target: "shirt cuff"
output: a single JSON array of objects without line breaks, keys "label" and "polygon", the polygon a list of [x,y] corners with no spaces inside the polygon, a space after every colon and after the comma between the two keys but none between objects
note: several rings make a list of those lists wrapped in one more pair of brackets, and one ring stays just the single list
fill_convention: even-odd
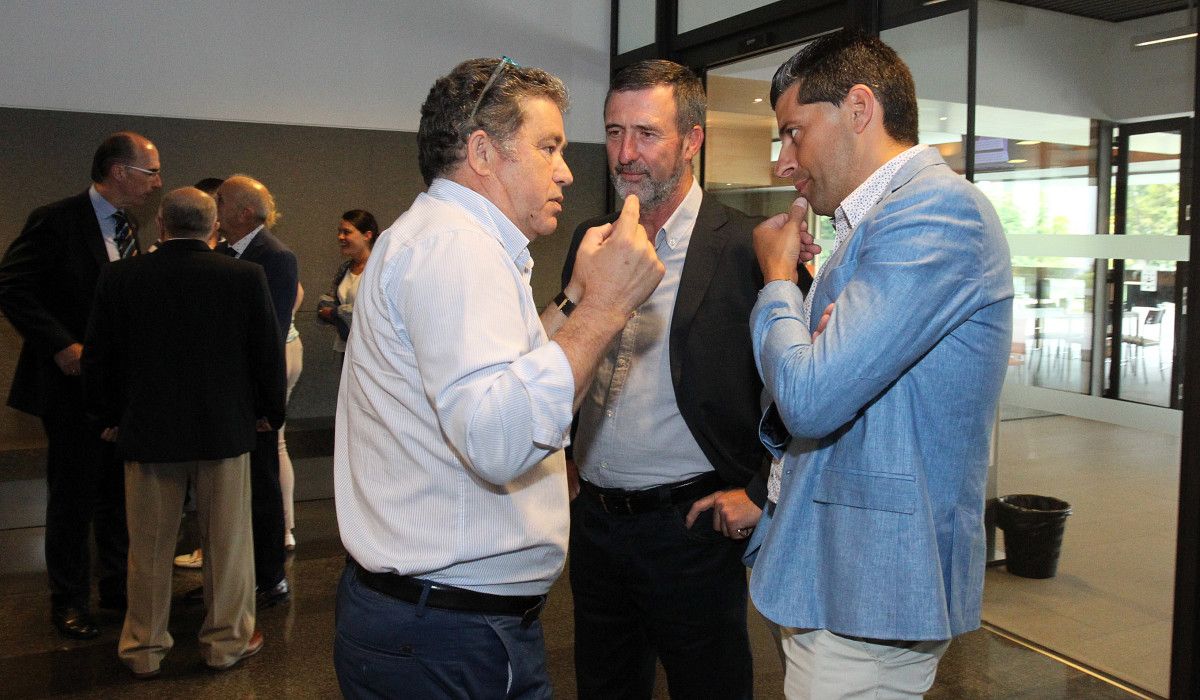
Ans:
[{"label": "shirt cuff", "polygon": [[512,365],[512,371],[526,388],[530,399],[531,437],[535,444],[551,449],[560,449],[568,444],[574,396],[574,376],[566,355],[558,344],[552,341],[523,356]]}]

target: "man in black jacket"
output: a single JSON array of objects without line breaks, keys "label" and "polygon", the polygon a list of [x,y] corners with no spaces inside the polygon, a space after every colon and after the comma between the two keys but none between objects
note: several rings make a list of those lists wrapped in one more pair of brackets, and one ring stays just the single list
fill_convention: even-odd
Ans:
[{"label": "man in black jacket", "polygon": [[[282,344],[288,333],[298,290],[298,264],[295,254],[269,231],[277,217],[274,198],[262,183],[246,175],[232,175],[221,184],[216,193],[220,231],[227,243],[218,249],[233,257],[260,265],[265,272],[276,320],[271,325],[279,335]],[[252,501],[255,566],[260,610],[285,601],[290,597],[289,584],[285,577],[285,524],[279,469],[278,431],[272,431],[258,435],[258,442],[251,453]]]},{"label": "man in black jacket", "polygon": [[94,531],[101,608],[124,610],[127,541],[122,466],[85,417],[80,363],[84,334],[99,273],[111,261],[138,254],[136,226],[127,208],[143,205],[161,186],[159,154],[153,143],[137,133],[119,132],[106,137],[95,153],[91,170],[92,187],[78,195],[35,209],[0,262],[0,309],[24,339],[7,405],[41,418],[47,438],[47,501],[45,552],[54,623],[62,636],[87,640],[100,634],[90,611],[91,568],[88,534]]},{"label": "man in black jacket", "polygon": [[171,191],[163,200],[160,225],[164,242],[154,254],[120,262],[106,269],[99,280],[83,357],[88,405],[125,462],[130,540],[129,569],[129,606],[118,649],[119,657],[139,677],[153,677],[173,642],[168,630],[173,550],[188,478],[194,480],[203,549],[206,617],[199,636],[201,652],[210,668],[225,669],[262,648],[262,635],[256,631],[250,504],[249,452],[256,446],[257,434],[283,424],[285,381],[281,345],[262,267],[211,252],[206,242],[215,227],[216,205],[212,198],[193,187]]},{"label": "man in black jacket", "polygon": [[[691,162],[703,143],[706,99],[700,81],[689,69],[665,60],[639,62],[616,73],[604,106],[610,176],[620,197],[635,193],[641,201],[640,220],[667,270],[662,282],[632,318],[601,364],[580,409],[574,452],[581,492],[572,505],[570,578],[574,597],[576,678],[581,698],[649,698],[653,690],[656,655],[664,667],[672,697],[750,698],[754,687],[746,622],[747,588],[742,556],[746,538],[758,522],[765,499],[765,451],[757,439],[761,385],[753,360],[748,323],[762,280],[750,239],[756,220],[715,200],[693,179]],[[564,295],[568,300],[576,248],[587,228],[614,220],[612,215],[579,226],[563,273]]]}]

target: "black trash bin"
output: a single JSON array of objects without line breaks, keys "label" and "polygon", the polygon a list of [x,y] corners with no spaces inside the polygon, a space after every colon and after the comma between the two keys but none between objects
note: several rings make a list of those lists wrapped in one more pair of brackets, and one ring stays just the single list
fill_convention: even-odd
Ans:
[{"label": "black trash bin", "polygon": [[1009,572],[1019,576],[1041,579],[1053,577],[1056,573],[1066,521],[1072,510],[1069,503],[1052,497],[1024,494],[1003,496],[997,499],[997,525],[1005,534],[1006,566]]}]

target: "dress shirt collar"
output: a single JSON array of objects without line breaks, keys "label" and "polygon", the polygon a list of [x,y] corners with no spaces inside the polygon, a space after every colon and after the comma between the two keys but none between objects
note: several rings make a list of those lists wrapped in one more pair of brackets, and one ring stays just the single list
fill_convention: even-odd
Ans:
[{"label": "dress shirt collar", "polygon": [[113,214],[119,210],[101,195],[93,184],[88,191],[89,197],[98,218],[105,219],[110,219]]},{"label": "dress shirt collar", "polygon": [[844,219],[844,224],[849,230],[853,230],[871,208],[875,206],[884,196],[893,177],[909,160],[928,147],[923,145],[916,145],[895,156],[880,167],[862,183],[843,201],[835,212],[835,227],[837,226],[839,217]]},{"label": "dress shirt collar", "polygon": [[442,178],[435,178],[429,187],[426,194],[434,199],[459,205],[478,221],[485,230],[494,235],[518,268],[527,271],[532,269],[532,258],[528,251],[529,240],[506,216],[498,207],[481,194],[454,181]]},{"label": "dress shirt collar", "polygon": [[237,255],[236,257],[241,258],[245,251],[258,233],[264,228],[265,224],[261,224],[237,242],[228,246],[232,249],[236,251]]},{"label": "dress shirt collar", "polygon": [[112,217],[119,209],[112,204],[107,200],[98,192],[94,184],[89,187],[88,194],[99,224],[102,234],[105,238],[112,239],[115,235],[116,222]]},{"label": "dress shirt collar", "polygon": [[663,225],[662,229],[656,234],[656,248],[664,242],[673,250],[687,246],[698,214],[704,192],[694,177],[692,184],[687,194]]}]

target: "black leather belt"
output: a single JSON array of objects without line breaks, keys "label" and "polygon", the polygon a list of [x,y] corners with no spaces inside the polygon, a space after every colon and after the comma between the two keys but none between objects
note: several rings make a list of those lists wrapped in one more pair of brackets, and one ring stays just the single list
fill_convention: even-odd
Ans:
[{"label": "black leather belt", "polygon": [[606,513],[631,515],[657,511],[677,504],[695,500],[719,490],[729,488],[716,472],[709,472],[692,479],[642,490],[629,490],[598,487],[584,480],[580,480],[581,492],[598,503]]},{"label": "black leather belt", "polygon": [[350,564],[355,568],[358,579],[367,587],[384,595],[413,604],[423,604],[428,607],[447,610],[520,617],[525,628],[538,619],[546,601],[546,596],[506,596],[479,592],[392,573],[379,573],[367,571],[351,559]]}]

